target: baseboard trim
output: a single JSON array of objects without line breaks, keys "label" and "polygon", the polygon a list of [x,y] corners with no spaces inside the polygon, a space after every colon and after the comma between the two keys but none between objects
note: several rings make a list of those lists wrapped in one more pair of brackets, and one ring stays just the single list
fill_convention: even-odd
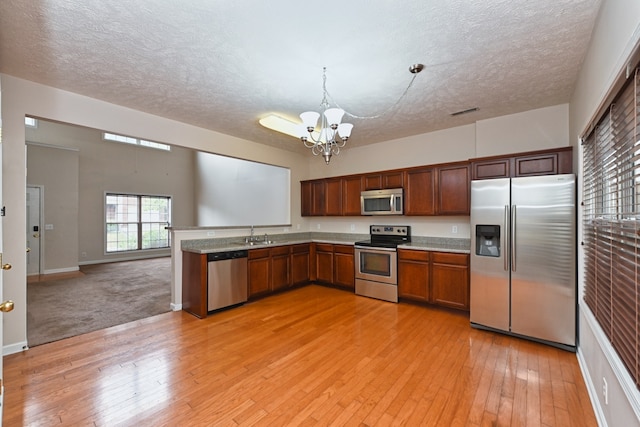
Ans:
[{"label": "baseboard trim", "polygon": [[3,347],[3,356],[4,356],[21,352],[29,349],[29,348],[26,341],[21,342],[4,346]]},{"label": "baseboard trim", "polygon": [[587,389],[590,399],[598,424],[598,426],[607,427],[607,421],[598,398],[598,391],[593,383],[591,375],[590,376],[588,366],[580,348],[576,351],[578,361]]},{"label": "baseboard trim", "polygon": [[182,304],[170,303],[170,309],[173,311],[178,311],[182,310]]},{"label": "baseboard trim", "polygon": [[[636,387],[634,382],[623,363],[591,311],[588,307],[581,307],[582,312],[589,325],[590,328],[615,376],[621,387],[623,392],[635,414],[638,419],[640,419],[640,393]],[[586,369],[586,360],[579,358],[579,364],[584,363]],[[605,427],[606,425],[606,420],[599,420]],[[596,397],[597,405],[600,406],[599,400]],[[596,414],[602,413],[600,409]],[[588,370],[583,372],[588,374]],[[598,390],[595,386],[593,390]],[[591,377],[584,377],[586,379]],[[591,396],[593,402],[594,398]]]},{"label": "baseboard trim", "polygon": [[160,253],[158,253],[128,258],[124,257],[118,258],[102,259],[98,260],[84,261],[79,262],[79,265],[89,265],[110,263],[131,261],[159,258],[168,257],[172,255],[168,252],[164,252]]},{"label": "baseboard trim", "polygon": [[75,272],[79,271],[79,267],[77,266],[75,267],[70,267],[66,268],[54,269],[45,270],[43,274],[47,275],[50,274],[64,273],[71,272]]}]

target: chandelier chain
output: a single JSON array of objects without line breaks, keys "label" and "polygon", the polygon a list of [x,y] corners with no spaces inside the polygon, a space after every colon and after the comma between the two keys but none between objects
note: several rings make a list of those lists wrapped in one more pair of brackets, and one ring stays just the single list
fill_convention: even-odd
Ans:
[{"label": "chandelier chain", "polygon": [[361,116],[350,113],[336,102],[330,94],[326,88],[326,68],[325,66],[323,77],[323,86],[324,94],[323,103],[327,102],[327,95],[332,103],[338,107],[345,111],[345,115],[352,118],[368,120],[371,119],[377,119],[387,114],[391,111],[405,98],[413,84],[417,74],[413,74],[412,78],[404,91],[396,101],[396,102],[389,107],[381,113],[371,116]]}]

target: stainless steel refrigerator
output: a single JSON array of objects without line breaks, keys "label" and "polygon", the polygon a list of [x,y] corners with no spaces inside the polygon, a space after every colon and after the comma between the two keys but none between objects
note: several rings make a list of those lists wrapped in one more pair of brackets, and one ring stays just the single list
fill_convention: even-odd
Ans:
[{"label": "stainless steel refrigerator", "polygon": [[575,352],[577,291],[576,276],[576,243],[575,176],[571,174],[471,181],[471,246],[470,319],[473,327],[494,330],[543,342]]}]

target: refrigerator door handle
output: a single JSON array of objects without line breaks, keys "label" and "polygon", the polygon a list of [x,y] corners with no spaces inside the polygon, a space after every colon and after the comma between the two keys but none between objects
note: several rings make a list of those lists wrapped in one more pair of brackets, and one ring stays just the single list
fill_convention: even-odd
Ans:
[{"label": "refrigerator door handle", "polygon": [[511,247],[512,267],[512,271],[515,272],[516,270],[516,236],[517,238],[516,231],[516,205],[512,205],[512,210],[511,233]]},{"label": "refrigerator door handle", "polygon": [[[504,216],[505,235],[504,238],[505,243],[509,241],[508,238],[508,230],[506,227],[509,223],[509,205],[505,205]],[[503,246],[504,270],[508,272],[508,252],[504,250],[508,246],[503,244]]]}]

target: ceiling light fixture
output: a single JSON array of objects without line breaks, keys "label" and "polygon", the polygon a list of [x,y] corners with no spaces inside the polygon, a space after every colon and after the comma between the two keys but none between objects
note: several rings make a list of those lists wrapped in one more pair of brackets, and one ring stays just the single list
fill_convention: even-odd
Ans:
[{"label": "ceiling light fixture", "polygon": [[[323,97],[321,104],[322,113],[311,111],[301,113],[300,117],[303,123],[300,134],[300,138],[306,147],[311,149],[313,155],[317,155],[322,154],[325,161],[328,165],[333,154],[338,155],[341,147],[344,147],[351,134],[353,124],[341,122],[345,112],[342,108],[329,108],[329,104],[327,99],[326,78],[326,66],[323,69]],[[320,123],[319,130],[316,139],[314,136],[315,129],[318,123],[320,117]]]},{"label": "ceiling light fixture", "polygon": [[297,124],[289,120],[273,114],[260,119],[259,123],[263,126],[293,136],[299,137],[306,147],[311,149],[313,155],[322,155],[326,164],[330,162],[332,155],[337,155],[350,137],[353,127],[352,123],[342,123],[343,115],[358,119],[373,119],[378,118],[386,114],[393,108],[405,97],[415,78],[425,67],[421,64],[412,64],[408,70],[414,75],[406,89],[397,101],[385,111],[375,116],[358,116],[348,113],[335,102],[336,107],[330,108],[329,101],[330,97],[326,85],[326,67],[323,68],[323,97],[320,105],[321,112],[310,111],[300,114],[303,124]]}]

